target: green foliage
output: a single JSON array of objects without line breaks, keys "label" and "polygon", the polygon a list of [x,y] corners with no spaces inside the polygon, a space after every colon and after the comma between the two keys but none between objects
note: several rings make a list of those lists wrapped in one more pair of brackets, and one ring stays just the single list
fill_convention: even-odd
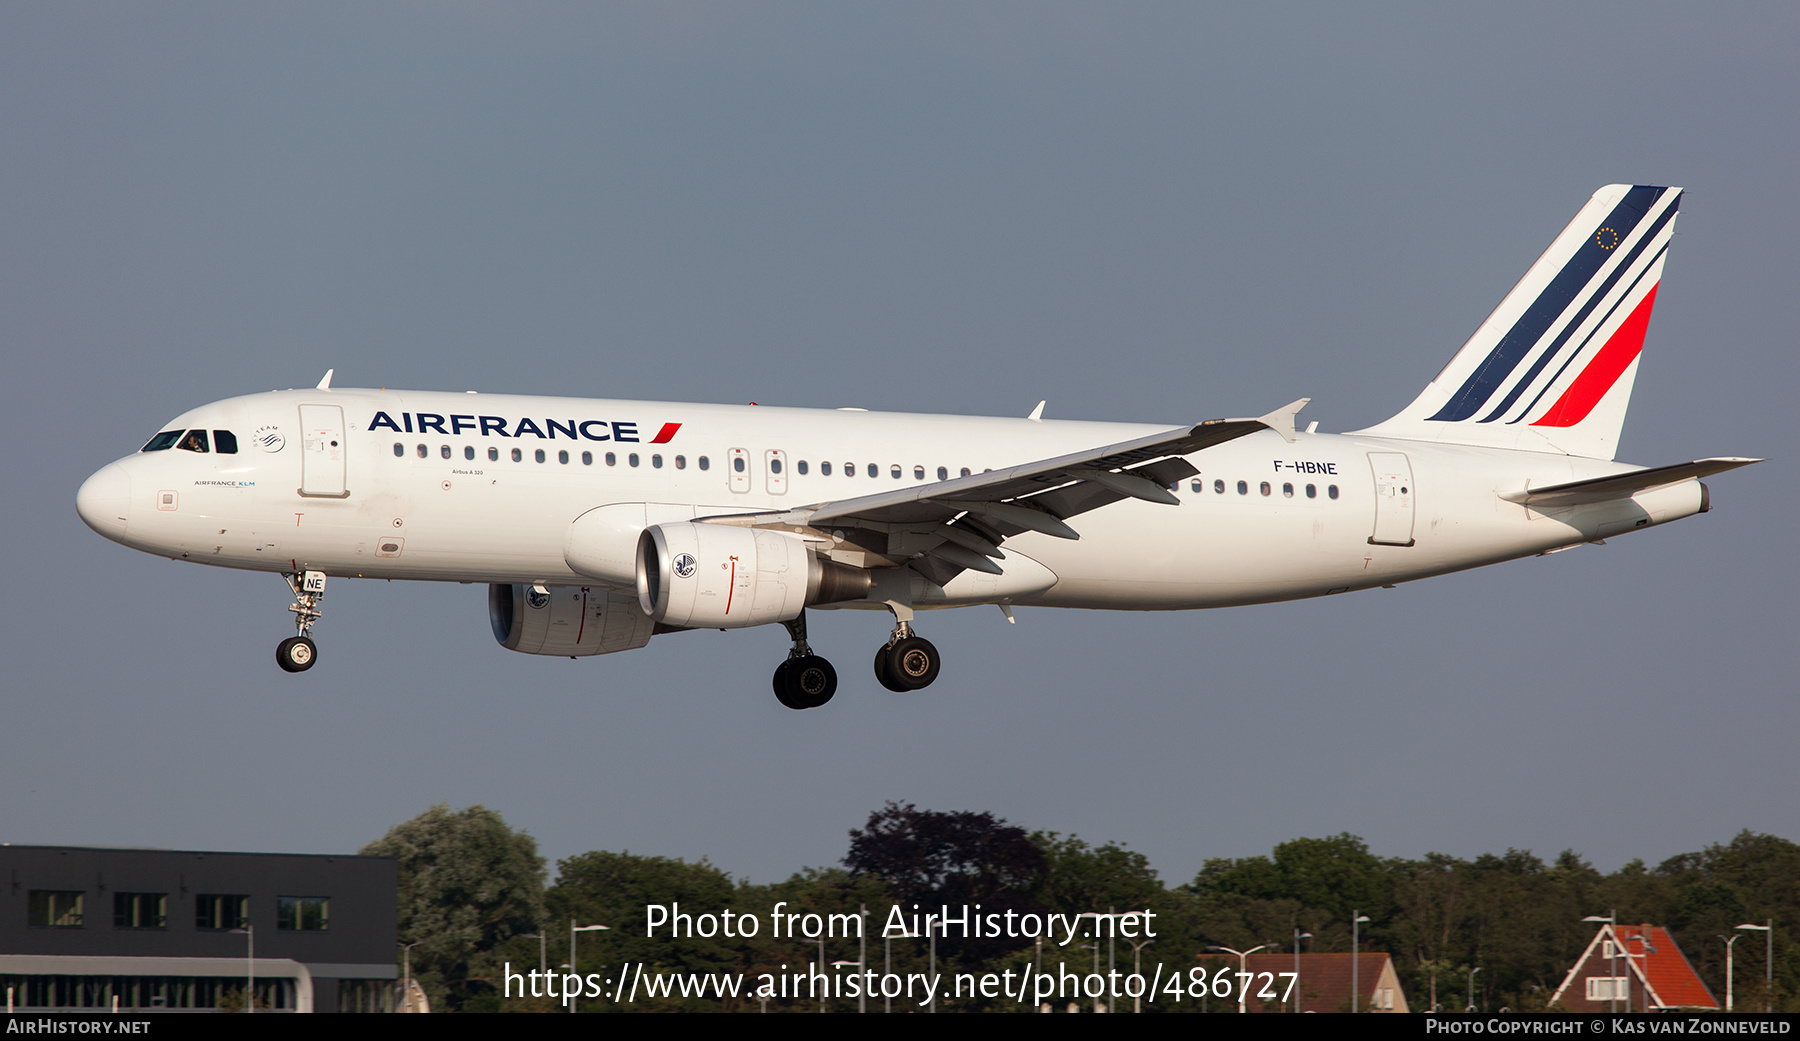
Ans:
[{"label": "green foliage", "polygon": [[496,812],[477,805],[456,813],[439,803],[414,819],[395,826],[382,838],[363,847],[361,854],[396,857],[399,870],[398,932],[402,943],[417,944],[411,951],[412,972],[425,988],[433,1007],[461,1008],[464,1002],[491,990],[498,978],[494,949],[510,937],[534,931],[544,916],[544,863],[531,836],[511,830]]}]

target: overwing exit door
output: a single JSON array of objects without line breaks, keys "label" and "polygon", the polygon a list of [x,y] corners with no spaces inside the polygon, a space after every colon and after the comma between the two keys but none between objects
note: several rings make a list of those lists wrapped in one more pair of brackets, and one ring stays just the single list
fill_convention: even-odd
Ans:
[{"label": "overwing exit door", "polygon": [[341,406],[301,404],[299,408],[301,433],[301,482],[298,491],[301,496],[346,498],[349,494],[346,488],[346,450]]}]

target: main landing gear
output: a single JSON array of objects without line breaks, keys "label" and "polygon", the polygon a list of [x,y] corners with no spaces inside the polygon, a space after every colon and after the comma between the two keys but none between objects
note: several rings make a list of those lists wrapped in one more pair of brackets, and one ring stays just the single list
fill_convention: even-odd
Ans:
[{"label": "main landing gear", "polygon": [[288,583],[297,599],[288,609],[296,615],[297,635],[280,641],[276,650],[276,662],[285,671],[291,673],[304,672],[312,667],[317,657],[316,644],[309,638],[310,629],[323,614],[319,602],[323,596],[326,577],[322,572],[306,571],[299,575],[284,573],[283,578]]},{"label": "main landing gear", "polygon": [[888,643],[877,649],[874,661],[874,671],[879,682],[890,691],[905,692],[922,689],[934,682],[940,672],[941,658],[934,644],[914,634],[908,620],[899,620],[892,632]]},{"label": "main landing gear", "polygon": [[838,681],[834,667],[824,658],[813,654],[807,643],[805,617],[803,612],[796,619],[784,623],[793,641],[789,655],[776,670],[773,677],[774,693],[782,705],[795,710],[819,707],[829,702],[836,692]]}]

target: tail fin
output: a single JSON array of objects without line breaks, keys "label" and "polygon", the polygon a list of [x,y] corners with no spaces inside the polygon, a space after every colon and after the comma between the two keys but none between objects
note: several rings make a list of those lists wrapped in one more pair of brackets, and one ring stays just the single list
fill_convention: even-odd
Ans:
[{"label": "tail fin", "polygon": [[1614,458],[1637,369],[1637,362],[1671,239],[1682,188],[1610,185],[1598,190],[1456,355],[1410,406],[1392,418],[1357,434],[1551,452],[1603,459]]}]

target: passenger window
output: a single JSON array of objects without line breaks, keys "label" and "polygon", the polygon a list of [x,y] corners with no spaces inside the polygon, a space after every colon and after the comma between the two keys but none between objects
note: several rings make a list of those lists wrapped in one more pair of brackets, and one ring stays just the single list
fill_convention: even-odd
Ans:
[{"label": "passenger window", "polygon": [[967,467],[960,468],[960,477],[967,477],[971,476],[971,469]]},{"label": "passenger window", "polygon": [[1237,490],[1239,495],[1248,495],[1248,486],[1247,482],[1241,480],[1237,482]]},{"label": "passenger window", "polygon": [[653,468],[661,468],[663,464],[663,460],[661,454],[652,454],[651,461]]},{"label": "passenger window", "polygon": [[1284,483],[1282,487],[1284,497],[1292,498],[1294,494],[1294,486],[1290,483]]},{"label": "passenger window", "polygon": [[1316,485],[1308,484],[1305,488],[1306,495],[1309,499],[1316,498],[1317,492]]},{"label": "passenger window", "polygon": [[832,464],[828,461],[822,461],[820,465],[820,471],[822,476],[830,476],[832,471]]},{"label": "passenger window", "polygon": [[402,443],[395,443],[393,447],[393,454],[397,457],[404,457],[404,447]]},{"label": "passenger window", "polygon": [[1225,483],[1221,478],[1214,481],[1214,489],[1217,494],[1224,494],[1226,490]]},{"label": "passenger window", "polygon": [[[681,470],[685,469],[686,463],[686,458],[682,455],[678,455],[674,457],[674,465],[677,470]],[[801,463],[802,471],[804,473],[805,464]]]},{"label": "passenger window", "polygon": [[914,478],[921,481],[925,479],[925,470],[923,466],[916,465],[914,469]]},{"label": "passenger window", "polygon": [[637,453],[630,453],[627,457],[628,465],[634,468],[639,466],[639,457]]},{"label": "passenger window", "polygon": [[742,473],[746,471],[747,465],[746,461],[741,455],[732,460],[734,472]]},{"label": "passenger window", "polygon": [[796,463],[797,472],[801,475],[807,475],[809,468],[807,460],[798,460]]},{"label": "passenger window", "polygon": [[1204,483],[1198,479],[1190,481],[1190,488],[1191,492],[1198,493],[1203,491]]},{"label": "passenger window", "polygon": [[703,471],[709,470],[710,464],[709,458],[705,456],[700,456],[697,461],[699,469]]},{"label": "passenger window", "polygon": [[771,473],[778,474],[782,473],[782,463],[779,457],[769,459],[769,464]]},{"label": "passenger window", "polygon": [[219,454],[236,454],[238,450],[236,435],[228,430],[213,430],[215,452]]},{"label": "passenger window", "polygon": [[583,451],[581,455],[582,462],[584,466],[592,466],[593,458],[591,451]]},{"label": "passenger window", "polygon": [[1265,497],[1271,495],[1271,487],[1270,483],[1265,481],[1260,483],[1260,494]]},{"label": "passenger window", "polygon": [[207,434],[205,430],[191,430],[182,438],[177,447],[182,450],[199,453],[205,453],[209,451]]},{"label": "passenger window", "polygon": [[451,448],[447,445],[442,445],[440,451],[441,458],[446,459],[451,459]]},{"label": "passenger window", "polygon": [[522,450],[518,448],[512,448],[510,455],[511,461],[516,463],[522,461]]},{"label": "passenger window", "polygon": [[604,456],[604,461],[606,465],[610,467],[616,465],[616,455],[612,452],[607,452]]},{"label": "passenger window", "polygon": [[558,450],[558,463],[564,465],[568,464],[570,456],[567,450]]},{"label": "passenger window", "polygon": [[416,445],[416,456],[421,459],[428,458],[428,450],[426,446],[422,444]]},{"label": "passenger window", "polygon": [[948,479],[948,469],[940,465],[937,469],[937,479],[940,481],[944,481]]},{"label": "passenger window", "polygon": [[464,453],[465,460],[474,460],[476,455],[475,450],[473,446],[465,446]]},{"label": "passenger window", "polygon": [[[870,478],[877,478],[879,475],[879,465],[872,462],[867,465],[867,473]],[[898,477],[897,467],[895,477]]]},{"label": "passenger window", "polygon": [[1328,497],[1333,500],[1336,500],[1339,496],[1339,488],[1335,484],[1328,486]]},{"label": "passenger window", "polygon": [[495,447],[489,447],[487,454],[488,461],[499,461],[499,450]]},{"label": "passenger window", "polygon": [[537,463],[544,463],[546,460],[546,455],[545,450],[540,448],[535,450],[534,456]]},{"label": "passenger window", "polygon": [[898,464],[892,464],[890,469],[892,478],[898,480],[902,478],[903,472],[902,467]]},{"label": "passenger window", "polygon": [[847,461],[844,465],[844,473],[846,477],[856,477],[857,471],[855,464]]},{"label": "passenger window", "polygon": [[184,431],[178,430],[162,432],[153,437],[140,451],[147,452],[167,450],[173,447],[175,443],[181,436]]}]

